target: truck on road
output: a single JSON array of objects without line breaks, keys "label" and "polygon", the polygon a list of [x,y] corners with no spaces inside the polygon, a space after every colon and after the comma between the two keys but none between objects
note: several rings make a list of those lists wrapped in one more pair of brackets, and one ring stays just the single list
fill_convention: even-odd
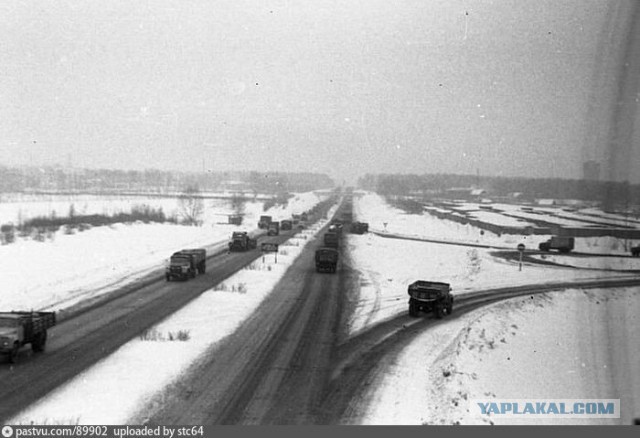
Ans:
[{"label": "truck on road", "polygon": [[198,273],[203,274],[206,272],[206,250],[201,248],[199,249],[184,249],[173,254],[172,254],[165,272],[166,281],[170,281],[174,279],[188,280],[190,278],[195,278]]},{"label": "truck on road", "polygon": [[280,222],[274,221],[269,224],[267,234],[269,236],[276,236],[280,234]]},{"label": "truck on road", "polygon": [[282,220],[281,223],[280,228],[282,231],[291,230],[293,229],[293,221],[291,220]]},{"label": "truck on road", "polygon": [[268,229],[270,224],[272,221],[272,216],[265,215],[261,215],[258,224],[258,228],[261,229]]},{"label": "truck on road", "polygon": [[438,282],[418,280],[408,286],[408,293],[410,297],[409,304],[409,315],[413,317],[418,316],[419,311],[432,312],[440,319],[446,314],[451,314],[453,309],[453,296],[451,293],[451,288],[449,283]]},{"label": "truck on road", "polygon": [[640,257],[640,245],[636,246],[631,247],[631,253],[632,257]]},{"label": "truck on road", "polygon": [[315,264],[317,272],[323,272],[336,273],[339,254],[337,250],[333,248],[319,248],[315,254]]},{"label": "truck on road", "polygon": [[55,312],[15,311],[13,312],[0,312],[0,354],[8,355],[10,363],[16,363],[21,347],[27,344],[31,344],[33,352],[40,352],[44,351],[47,338],[47,330],[56,324],[56,319]]},{"label": "truck on road", "polygon": [[231,239],[228,245],[229,247],[229,251],[246,251],[257,248],[257,239],[250,237],[246,231],[242,231],[240,232],[233,232]]},{"label": "truck on road", "polygon": [[539,244],[539,250],[548,252],[553,249],[558,251],[562,253],[567,253],[574,249],[575,241],[574,237],[567,237],[553,236],[548,240]]},{"label": "truck on road", "polygon": [[327,247],[338,248],[339,246],[339,234],[336,232],[332,232],[330,231],[324,234],[324,245]]}]

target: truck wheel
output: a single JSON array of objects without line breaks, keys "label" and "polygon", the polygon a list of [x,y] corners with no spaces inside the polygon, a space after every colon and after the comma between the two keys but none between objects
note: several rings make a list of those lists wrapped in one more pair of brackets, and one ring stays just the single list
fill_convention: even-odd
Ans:
[{"label": "truck wheel", "polygon": [[13,364],[17,363],[19,351],[20,348],[18,343],[15,343],[9,355],[9,362]]},{"label": "truck wheel", "polygon": [[436,317],[437,319],[441,319],[443,318],[445,313],[445,306],[440,303],[436,305],[435,310]]},{"label": "truck wheel", "polygon": [[446,308],[447,315],[451,315],[453,310],[453,307],[452,302],[448,304]]},{"label": "truck wheel", "polygon": [[412,317],[417,317],[419,313],[419,310],[417,305],[416,305],[412,302],[410,302],[409,305],[409,315]]}]

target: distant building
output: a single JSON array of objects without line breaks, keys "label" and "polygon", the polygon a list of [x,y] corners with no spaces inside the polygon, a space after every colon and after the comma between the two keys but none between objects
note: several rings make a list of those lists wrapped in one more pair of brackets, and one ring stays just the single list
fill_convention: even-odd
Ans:
[{"label": "distant building", "polygon": [[598,181],[600,178],[600,163],[593,161],[587,161],[583,163],[583,179],[591,181]]}]

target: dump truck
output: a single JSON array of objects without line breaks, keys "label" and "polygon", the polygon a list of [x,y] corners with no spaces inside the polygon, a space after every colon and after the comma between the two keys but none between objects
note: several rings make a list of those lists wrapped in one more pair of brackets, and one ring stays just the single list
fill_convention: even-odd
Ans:
[{"label": "dump truck", "polygon": [[293,229],[293,224],[292,220],[282,220],[280,224],[280,228],[282,231],[291,230]]},{"label": "dump truck", "polygon": [[420,311],[433,312],[440,320],[445,314],[450,315],[453,310],[453,296],[451,293],[451,287],[449,283],[438,282],[418,280],[408,286],[408,293],[410,297],[409,304],[409,315],[413,317],[418,316]]},{"label": "dump truck", "polygon": [[551,250],[557,250],[562,253],[567,253],[574,249],[575,240],[574,237],[566,237],[554,236],[548,240],[539,244],[539,250],[548,252]]},{"label": "dump truck", "polygon": [[206,250],[201,248],[202,249],[184,249],[173,254],[172,255],[166,268],[165,275],[167,282],[176,279],[188,280],[190,278],[195,278],[198,273],[202,274],[206,272]]},{"label": "dump truck", "polygon": [[27,344],[31,344],[31,347],[34,352],[40,352],[44,351],[47,339],[47,330],[56,324],[56,317],[55,312],[14,311],[10,312],[0,312],[0,354],[8,355],[10,363],[16,363],[20,349]]},{"label": "dump truck", "polygon": [[339,248],[339,234],[335,232],[326,232],[323,239],[325,247]]},{"label": "dump truck", "polygon": [[275,236],[279,235],[280,231],[280,223],[276,221],[272,221],[269,225],[267,233],[268,236]]},{"label": "dump truck", "polygon": [[261,229],[268,229],[270,224],[272,221],[272,216],[265,215],[261,215],[258,224],[258,228]]},{"label": "dump truck", "polygon": [[229,251],[246,251],[257,248],[257,239],[250,237],[246,231],[241,231],[239,232],[233,232],[229,244]]},{"label": "dump truck", "polygon": [[336,273],[339,254],[337,250],[333,248],[319,248],[315,254],[315,264],[317,272],[323,272]]}]

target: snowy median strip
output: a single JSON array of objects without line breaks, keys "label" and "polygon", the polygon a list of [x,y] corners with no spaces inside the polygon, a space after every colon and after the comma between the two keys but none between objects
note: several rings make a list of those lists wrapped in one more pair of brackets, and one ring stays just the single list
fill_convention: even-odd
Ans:
[{"label": "snowy median strip", "polygon": [[313,240],[327,221],[320,221],[311,228],[302,231],[280,246],[277,265],[272,254],[256,260],[223,282],[216,285],[176,313],[123,346],[117,351],[7,422],[13,424],[125,424],[142,406],[183,374],[187,368],[212,346],[231,333],[253,312],[270,292],[306,245]]}]

